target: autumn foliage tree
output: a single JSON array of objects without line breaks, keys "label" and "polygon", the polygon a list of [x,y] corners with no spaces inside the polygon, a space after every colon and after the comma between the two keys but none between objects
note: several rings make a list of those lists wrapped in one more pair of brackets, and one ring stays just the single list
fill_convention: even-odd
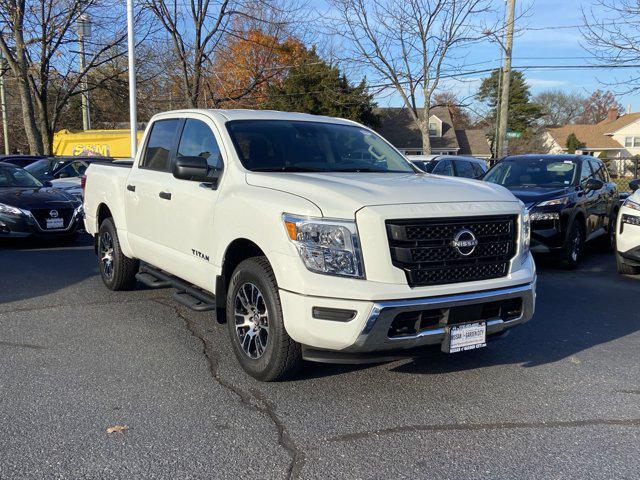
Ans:
[{"label": "autumn foliage tree", "polygon": [[210,101],[215,107],[230,106],[260,108],[266,101],[267,88],[282,82],[288,70],[297,65],[304,55],[305,47],[300,41],[292,37],[288,37],[282,40],[275,34],[269,34],[254,27],[246,31],[244,35],[232,39],[221,49],[207,74],[207,85]]}]

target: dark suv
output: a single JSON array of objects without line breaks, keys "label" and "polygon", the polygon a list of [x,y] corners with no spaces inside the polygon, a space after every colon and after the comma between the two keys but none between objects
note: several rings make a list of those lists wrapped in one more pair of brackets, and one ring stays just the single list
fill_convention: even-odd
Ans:
[{"label": "dark suv", "polygon": [[558,253],[567,267],[576,268],[586,242],[599,239],[606,248],[611,250],[615,244],[615,227],[619,204],[619,196],[616,186],[612,183],[606,167],[599,159],[589,156],[567,155],[523,155],[504,158],[485,175],[484,180],[506,187],[525,204],[530,211],[532,233],[531,238],[531,251],[539,253]]}]

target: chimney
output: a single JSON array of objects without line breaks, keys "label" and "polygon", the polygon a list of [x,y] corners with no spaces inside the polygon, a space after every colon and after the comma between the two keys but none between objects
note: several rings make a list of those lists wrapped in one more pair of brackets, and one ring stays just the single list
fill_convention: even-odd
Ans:
[{"label": "chimney", "polygon": [[617,108],[613,107],[611,107],[608,111],[607,117],[607,121],[610,122],[612,122],[618,119],[618,112]]}]

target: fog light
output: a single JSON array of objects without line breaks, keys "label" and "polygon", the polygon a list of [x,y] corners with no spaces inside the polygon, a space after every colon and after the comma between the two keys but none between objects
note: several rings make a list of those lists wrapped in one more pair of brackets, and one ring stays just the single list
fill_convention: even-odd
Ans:
[{"label": "fog light", "polygon": [[557,212],[531,212],[530,217],[531,221],[556,221],[560,219],[560,214]]},{"label": "fog light", "polygon": [[640,226],[640,217],[632,215],[624,214],[623,214],[622,218],[622,222],[625,223],[636,226]]}]

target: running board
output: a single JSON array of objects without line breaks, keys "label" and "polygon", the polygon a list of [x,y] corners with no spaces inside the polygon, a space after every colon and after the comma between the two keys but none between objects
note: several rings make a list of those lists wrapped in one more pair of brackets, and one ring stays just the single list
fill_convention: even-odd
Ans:
[{"label": "running board", "polygon": [[170,274],[145,264],[140,267],[140,273],[136,274],[136,278],[146,285],[160,287],[171,287],[177,290],[172,296],[173,299],[193,310],[198,311],[207,311],[216,309],[216,303],[215,296]]}]

